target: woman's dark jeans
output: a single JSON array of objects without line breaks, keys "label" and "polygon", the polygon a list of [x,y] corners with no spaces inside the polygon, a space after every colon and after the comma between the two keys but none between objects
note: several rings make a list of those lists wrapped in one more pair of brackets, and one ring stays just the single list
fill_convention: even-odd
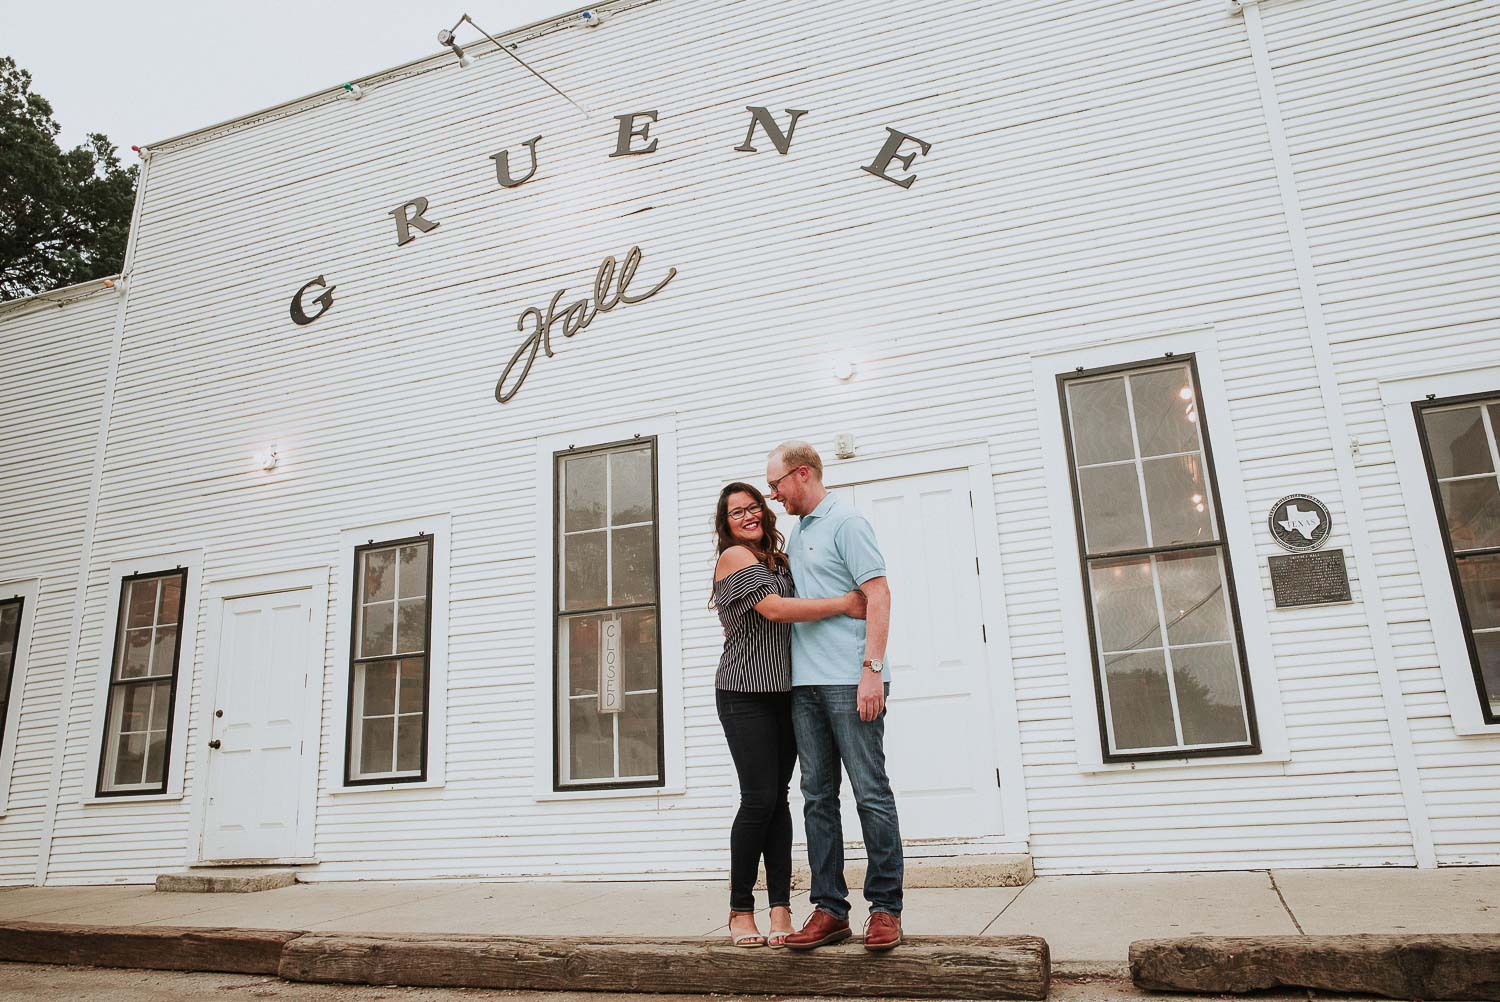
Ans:
[{"label": "woman's dark jeans", "polygon": [[718,713],[738,775],[741,801],[731,832],[731,882],[730,909],[747,912],[754,909],[754,888],[760,861],[764,858],[770,907],[790,905],[792,824],[788,804],[788,787],[797,755],[791,713],[791,693],[751,693],[716,690]]}]

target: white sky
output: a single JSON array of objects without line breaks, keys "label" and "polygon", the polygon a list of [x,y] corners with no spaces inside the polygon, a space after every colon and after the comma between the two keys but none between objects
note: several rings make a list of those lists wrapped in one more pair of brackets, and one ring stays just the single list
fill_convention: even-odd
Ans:
[{"label": "white sky", "polygon": [[[62,130],[58,144],[71,149],[90,132],[103,132],[124,152],[123,163],[135,163],[130,145],[146,145],[440,51],[435,35],[465,12],[494,36],[532,22],[587,7],[587,0],[256,0],[234,3],[209,0],[0,0],[0,55],[10,55],[33,76],[32,90],[50,101]],[[457,32],[461,44],[481,38],[466,24]]]}]

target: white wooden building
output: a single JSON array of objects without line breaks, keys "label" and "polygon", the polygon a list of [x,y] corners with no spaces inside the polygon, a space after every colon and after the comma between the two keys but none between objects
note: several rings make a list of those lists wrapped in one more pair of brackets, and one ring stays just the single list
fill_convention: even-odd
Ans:
[{"label": "white wooden building", "polygon": [[[123,279],[0,306],[0,723],[0,884],[133,882],[204,860],[299,862],[303,879],[671,877],[722,873],[736,789],[711,694],[720,634],[709,598],[712,501],[724,481],[762,479],[767,449],[798,436],[825,450],[829,483],[871,513],[889,558],[895,605],[889,756],[911,857],[1029,852],[1039,873],[1500,863],[1500,132],[1496,88],[1500,13],[1482,0],[1137,0],[936,0],[864,4],[621,0],[500,39],[588,114],[463,25],[468,67],[444,53],[148,148]],[[1305,553],[1272,588],[1285,543]]]}]

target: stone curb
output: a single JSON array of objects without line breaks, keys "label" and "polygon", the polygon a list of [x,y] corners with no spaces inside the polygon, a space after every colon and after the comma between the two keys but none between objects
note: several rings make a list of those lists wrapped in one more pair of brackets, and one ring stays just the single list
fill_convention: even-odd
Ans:
[{"label": "stone curb", "polygon": [[1145,990],[1212,993],[1241,993],[1285,986],[1348,993],[1365,993],[1400,999],[1500,1001],[1500,934],[1436,934],[1432,935],[1396,935],[1207,937],[1143,940],[1132,943],[1129,952],[1131,977],[1136,986]]},{"label": "stone curb", "polygon": [[129,926],[122,927],[12,922],[0,923],[0,961],[165,970],[198,971],[276,975],[284,947],[302,932],[264,929]]},{"label": "stone curb", "polygon": [[819,995],[935,999],[1045,999],[1051,979],[1048,943],[1038,937],[912,937],[891,953],[871,954],[856,940],[804,954],[787,950],[741,949],[705,939],[594,939],[452,935],[327,934],[277,930],[180,927],[118,927],[14,922],[0,924],[0,961],[273,975],[293,982],[663,994]]}]

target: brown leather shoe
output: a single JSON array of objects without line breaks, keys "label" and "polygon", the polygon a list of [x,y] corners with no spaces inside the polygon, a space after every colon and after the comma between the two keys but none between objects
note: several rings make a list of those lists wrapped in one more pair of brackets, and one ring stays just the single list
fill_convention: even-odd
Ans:
[{"label": "brown leather shoe", "polygon": [[875,912],[870,914],[866,926],[864,942],[867,951],[880,952],[891,950],[902,942],[902,930],[900,917],[883,912]]},{"label": "brown leather shoe", "polygon": [[840,942],[850,937],[851,931],[847,919],[839,919],[820,908],[815,910],[802,929],[786,936],[785,947],[795,950],[808,950],[821,946]]}]

